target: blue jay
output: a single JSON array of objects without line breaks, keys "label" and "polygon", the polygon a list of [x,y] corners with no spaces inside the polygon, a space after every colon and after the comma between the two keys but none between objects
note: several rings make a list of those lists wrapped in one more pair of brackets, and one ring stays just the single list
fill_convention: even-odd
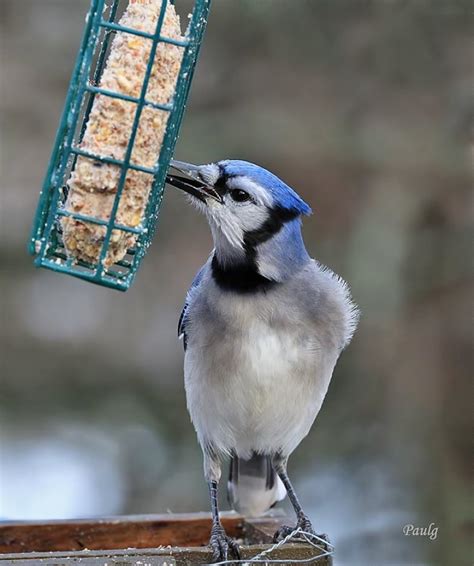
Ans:
[{"label": "blue jay", "polygon": [[[179,336],[184,338],[185,356],[184,370],[187,404],[204,456],[204,471],[209,488],[213,521],[210,542],[214,561],[227,560],[230,551],[239,556],[237,544],[226,535],[219,518],[217,495],[223,457],[231,457],[228,492],[231,505],[244,515],[257,516],[288,495],[297,516],[297,526],[308,532],[315,532],[296,495],[287,473],[287,459],[308,433],[322,405],[338,356],[351,340],[357,325],[358,311],[351,299],[348,287],[342,279],[310,257],[304,245],[301,230],[301,217],[311,213],[310,207],[288,186],[271,172],[251,163],[238,160],[226,160],[199,166],[172,160],[172,167],[181,174],[168,173],[167,182],[189,194],[191,202],[208,218],[215,249],[195,278],[189,291],[179,324]],[[286,526],[275,535],[277,540],[294,530]]]}]

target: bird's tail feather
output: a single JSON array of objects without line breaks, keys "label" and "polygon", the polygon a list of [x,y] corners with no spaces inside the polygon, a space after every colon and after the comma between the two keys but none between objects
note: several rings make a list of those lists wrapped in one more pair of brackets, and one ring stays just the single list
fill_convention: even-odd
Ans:
[{"label": "bird's tail feather", "polygon": [[231,461],[228,488],[229,502],[234,509],[243,515],[249,517],[255,517],[261,515],[286,496],[286,491],[280,479],[277,475],[273,467],[270,456],[263,455],[254,453],[247,461],[234,455]]}]

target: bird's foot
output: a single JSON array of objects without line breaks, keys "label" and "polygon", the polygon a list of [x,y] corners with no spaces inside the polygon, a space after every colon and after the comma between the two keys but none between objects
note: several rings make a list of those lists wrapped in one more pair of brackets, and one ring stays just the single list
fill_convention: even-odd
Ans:
[{"label": "bird's foot", "polygon": [[238,544],[230,537],[226,533],[221,524],[213,525],[209,545],[211,548],[213,555],[213,562],[219,562],[228,560],[229,552],[230,550],[232,552],[237,560],[240,560],[240,550]]},{"label": "bird's foot", "polygon": [[[292,540],[308,542],[308,538],[314,543],[321,547],[327,553],[330,549],[329,545],[322,541],[327,541],[326,535],[317,535],[309,518],[305,515],[301,515],[298,519],[297,523],[295,527],[283,526],[274,534],[274,543],[278,543],[288,537],[298,529],[300,529],[300,532],[294,536]],[[309,535],[309,537],[305,537],[305,535]]]},{"label": "bird's foot", "polygon": [[311,522],[309,519],[306,515],[301,515],[298,519],[296,527],[299,528],[303,532],[313,536],[318,536],[315,532]]}]

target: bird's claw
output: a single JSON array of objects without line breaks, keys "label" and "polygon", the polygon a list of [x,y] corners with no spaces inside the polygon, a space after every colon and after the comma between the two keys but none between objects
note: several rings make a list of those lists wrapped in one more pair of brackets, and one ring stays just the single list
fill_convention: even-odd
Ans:
[{"label": "bird's claw", "polygon": [[286,526],[283,526],[277,530],[273,537],[273,542],[276,543],[280,542],[286,538],[294,532],[296,527],[294,528],[284,525]]},{"label": "bird's claw", "polygon": [[294,540],[308,542],[304,535],[305,534],[311,535],[317,538],[312,541],[319,545],[327,552],[329,551],[329,547],[326,543],[322,542],[328,538],[324,535],[317,535],[315,532],[311,522],[305,515],[299,517],[295,527],[283,526],[274,534],[274,543],[278,543],[288,537],[298,529],[301,529],[301,532],[294,536]]},{"label": "bird's claw", "polygon": [[298,519],[296,527],[301,529],[304,533],[308,533],[310,535],[317,536],[315,532],[311,522],[307,516],[303,515]]},{"label": "bird's claw", "polygon": [[215,525],[212,529],[209,545],[211,548],[213,555],[213,562],[219,562],[228,560],[229,552],[230,550],[232,552],[237,560],[240,560],[240,550],[238,544],[230,537],[226,533],[222,525]]}]

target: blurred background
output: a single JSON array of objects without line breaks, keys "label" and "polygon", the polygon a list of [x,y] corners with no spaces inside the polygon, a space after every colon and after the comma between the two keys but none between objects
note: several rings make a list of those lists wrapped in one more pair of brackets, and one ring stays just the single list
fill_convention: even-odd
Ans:
[{"label": "blurred background", "polygon": [[[472,105],[472,3],[455,0],[312,0],[217,0],[214,4],[176,154],[177,158],[199,163],[233,157],[255,161],[278,174],[313,206],[316,214],[305,221],[305,239],[312,254],[348,280],[363,314],[358,334],[338,365],[326,401],[311,434],[291,459],[290,472],[318,531],[328,533],[337,548],[337,564],[469,564],[472,511],[469,433],[471,400],[472,204],[469,170]],[[124,294],[35,268],[24,250],[83,26],[88,0],[0,0],[1,13],[2,205],[1,269],[2,319],[1,331],[0,516],[4,519],[48,519],[108,515],[199,511],[209,509],[199,450],[185,407],[182,370],[183,348],[176,338],[177,322],[187,288],[212,247],[206,221],[187,206],[183,195],[168,188],[156,237],[131,290]],[[439,530],[437,539],[403,536],[405,524],[428,527],[433,522]]]}]

